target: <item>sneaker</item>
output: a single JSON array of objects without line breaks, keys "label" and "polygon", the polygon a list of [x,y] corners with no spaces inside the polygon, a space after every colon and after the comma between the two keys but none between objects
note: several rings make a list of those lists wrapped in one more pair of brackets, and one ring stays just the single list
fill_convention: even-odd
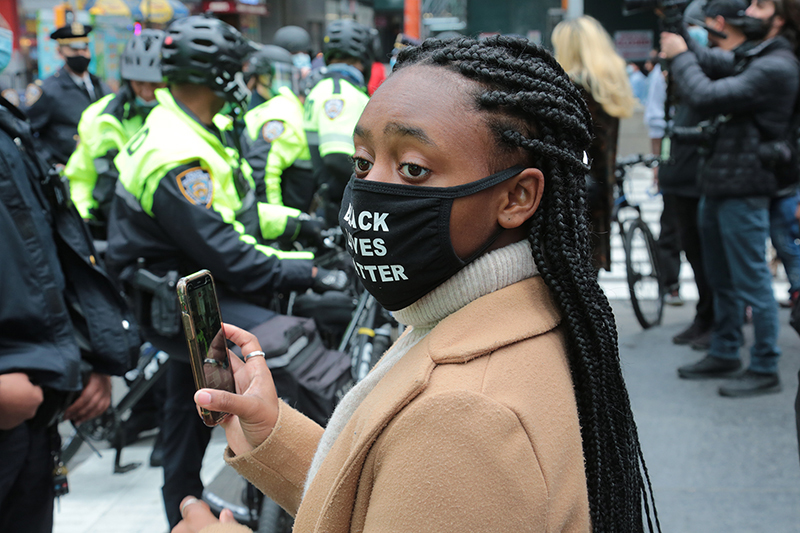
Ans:
[{"label": "sneaker", "polygon": [[711,328],[701,335],[694,339],[691,343],[691,349],[698,351],[707,351],[710,349],[712,334]]},{"label": "sneaker", "polygon": [[685,345],[693,343],[697,339],[708,333],[710,329],[702,326],[696,322],[693,322],[690,326],[683,331],[679,333],[672,338],[672,343],[679,345]]},{"label": "sneaker", "polygon": [[761,373],[750,370],[746,371],[719,388],[719,395],[727,397],[747,397],[771,393],[776,393],[781,391],[782,389],[779,377],[777,373]]},{"label": "sneaker", "polygon": [[695,363],[683,366],[678,368],[678,374],[680,378],[696,380],[733,377],[741,369],[741,362],[738,360],[718,358],[707,354],[703,359]]},{"label": "sneaker", "polygon": [[684,305],[684,302],[680,296],[679,290],[675,289],[670,291],[665,294],[664,299],[664,304],[672,306],[680,306]]}]

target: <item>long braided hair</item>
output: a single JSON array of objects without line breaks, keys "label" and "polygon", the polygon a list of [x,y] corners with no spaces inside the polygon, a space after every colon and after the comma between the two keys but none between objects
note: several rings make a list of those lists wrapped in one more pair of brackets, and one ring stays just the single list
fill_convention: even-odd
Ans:
[{"label": "long braided hair", "polygon": [[414,65],[441,66],[477,82],[476,106],[487,115],[487,124],[496,132],[498,151],[510,154],[524,150],[530,162],[542,171],[545,177],[544,197],[530,221],[529,239],[537,267],[562,311],[567,331],[568,355],[580,421],[591,520],[595,532],[634,532],[643,530],[643,507],[649,528],[653,532],[651,511],[660,532],[649,480],[620,366],[615,323],[611,308],[597,281],[591,262],[591,248],[586,213],[584,152],[591,143],[591,115],[579,91],[552,56],[541,47],[519,38],[494,36],[484,40],[465,38],[443,41],[429,40],[400,52],[395,70]]}]

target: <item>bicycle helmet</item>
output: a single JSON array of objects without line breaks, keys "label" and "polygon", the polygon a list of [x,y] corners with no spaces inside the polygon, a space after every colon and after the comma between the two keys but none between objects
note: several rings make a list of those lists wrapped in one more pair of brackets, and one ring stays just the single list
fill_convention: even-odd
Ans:
[{"label": "bicycle helmet", "polygon": [[292,54],[286,49],[273,45],[263,45],[247,59],[244,69],[246,79],[253,75],[269,77],[269,86],[273,94],[276,94],[281,87],[287,87],[296,93],[299,80],[299,74],[293,64]]},{"label": "bicycle helmet", "polygon": [[369,28],[353,20],[347,19],[332,21],[327,27],[323,43],[323,55],[327,64],[333,59],[352,57],[361,61],[365,67],[374,60],[375,52],[375,36]]},{"label": "bicycle helmet", "polygon": [[297,26],[291,25],[279,28],[276,32],[273,39],[273,44],[287,50],[292,54],[303,52],[310,54],[311,50],[311,39],[309,34],[304,28]]},{"label": "bicycle helmet", "polygon": [[167,29],[162,48],[162,73],[169,83],[186,83],[207,86],[228,102],[239,105],[245,105],[249,95],[242,71],[245,58],[254,51],[253,45],[233,27],[223,21],[207,16],[191,16],[175,20]]},{"label": "bicycle helmet", "polygon": [[120,74],[123,79],[136,81],[157,83],[162,81],[160,57],[161,48],[165,35],[164,31],[153,29],[144,29],[139,35],[135,35],[129,39],[121,56]]}]

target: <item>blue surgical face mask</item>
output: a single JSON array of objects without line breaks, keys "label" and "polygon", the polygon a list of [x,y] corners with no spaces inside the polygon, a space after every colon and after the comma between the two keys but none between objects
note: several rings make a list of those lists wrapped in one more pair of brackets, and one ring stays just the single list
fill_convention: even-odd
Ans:
[{"label": "blue surgical face mask", "polygon": [[308,69],[312,68],[311,60],[309,55],[305,53],[298,53],[293,55],[293,63],[296,68],[301,69],[307,68]]},{"label": "blue surgical face mask", "polygon": [[158,104],[158,100],[154,99],[148,102],[139,96],[135,96],[135,104],[138,108],[142,109],[149,110],[153,108]]},{"label": "blue surgical face mask", "polygon": [[708,46],[708,33],[705,29],[698,26],[690,26],[688,29],[689,36],[700,45],[705,47]]},{"label": "blue surgical face mask", "polygon": [[11,60],[13,48],[13,34],[11,30],[3,28],[0,28],[0,72],[2,72],[9,64]]}]

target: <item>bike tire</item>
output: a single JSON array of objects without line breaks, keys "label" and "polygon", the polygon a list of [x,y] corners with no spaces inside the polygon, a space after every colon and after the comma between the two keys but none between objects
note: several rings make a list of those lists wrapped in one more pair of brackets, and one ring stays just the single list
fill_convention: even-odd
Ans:
[{"label": "bike tire", "polygon": [[631,222],[625,234],[624,245],[627,279],[633,311],[642,328],[647,329],[653,326],[660,324],[663,316],[664,298],[659,279],[659,267],[655,240],[649,226],[641,219],[636,219]]},{"label": "bike tire", "polygon": [[291,516],[276,503],[268,497],[264,496],[262,503],[258,521],[258,527],[255,533],[291,533],[294,521]]}]

